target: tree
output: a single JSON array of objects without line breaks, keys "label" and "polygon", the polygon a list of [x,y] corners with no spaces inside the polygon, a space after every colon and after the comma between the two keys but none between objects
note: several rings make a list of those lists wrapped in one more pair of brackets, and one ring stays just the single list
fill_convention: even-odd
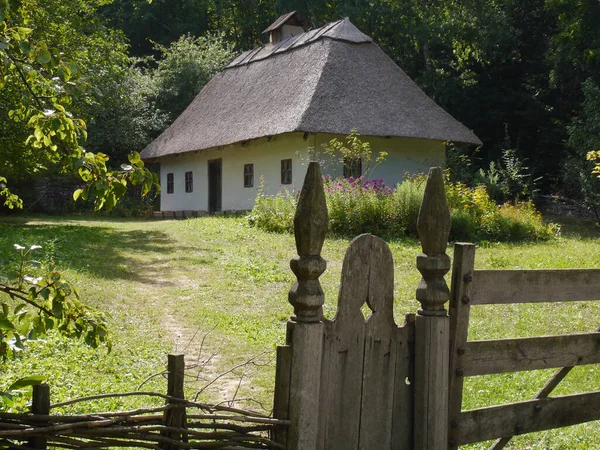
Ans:
[{"label": "tree", "polygon": [[585,100],[579,117],[574,118],[568,129],[569,137],[567,144],[569,152],[569,157],[565,159],[564,168],[566,191],[572,197],[582,199],[595,214],[600,223],[600,152],[597,152],[600,148],[600,88],[591,78],[583,82],[583,92]]},{"label": "tree", "polygon": [[[86,122],[75,113],[74,101],[84,102],[93,86],[93,77],[85,69],[96,69],[116,56],[120,57],[123,46],[119,45],[118,36],[104,29],[93,14],[102,0],[77,0],[67,3],[56,0],[0,0],[0,86],[4,92],[0,122],[1,131],[9,131],[11,140],[3,150],[4,165],[0,168],[3,181],[18,174],[32,173],[52,167],[78,172],[87,186],[80,192],[81,197],[94,196],[96,209],[105,208],[110,209],[124,193],[128,184],[141,184],[147,193],[154,185],[158,186],[156,177],[144,167],[138,155],[131,155],[130,164],[114,172],[107,165],[108,158],[104,153],[87,153],[81,145],[87,137]],[[5,185],[1,189],[8,207],[21,206]]]}]

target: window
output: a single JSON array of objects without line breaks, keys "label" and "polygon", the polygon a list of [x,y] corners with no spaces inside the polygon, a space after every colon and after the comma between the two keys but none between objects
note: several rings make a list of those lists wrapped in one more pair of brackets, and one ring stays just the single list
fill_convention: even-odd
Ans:
[{"label": "window", "polygon": [[244,183],[244,187],[253,187],[253,181],[254,177],[253,164],[245,164],[244,167],[244,173],[243,177]]},{"label": "window", "polygon": [[284,159],[286,160],[281,160],[281,184],[291,184],[292,182],[292,159]]},{"label": "window", "polygon": [[174,193],[174,174],[172,173],[168,173],[167,176],[167,194],[171,194]]},{"label": "window", "polygon": [[193,173],[194,172],[190,171],[185,173],[185,193],[189,193],[193,191]]},{"label": "window", "polygon": [[352,177],[355,179],[359,178],[362,174],[362,160],[359,158],[344,158],[343,174],[344,178],[348,178]]}]

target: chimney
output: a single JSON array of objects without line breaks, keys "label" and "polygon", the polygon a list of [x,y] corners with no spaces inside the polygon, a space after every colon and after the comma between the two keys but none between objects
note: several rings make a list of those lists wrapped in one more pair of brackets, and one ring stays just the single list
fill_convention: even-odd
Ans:
[{"label": "chimney", "polygon": [[263,34],[270,33],[269,42],[271,44],[275,44],[292,36],[304,33],[305,29],[302,21],[297,11],[293,11],[279,17],[276,21],[263,31]]}]

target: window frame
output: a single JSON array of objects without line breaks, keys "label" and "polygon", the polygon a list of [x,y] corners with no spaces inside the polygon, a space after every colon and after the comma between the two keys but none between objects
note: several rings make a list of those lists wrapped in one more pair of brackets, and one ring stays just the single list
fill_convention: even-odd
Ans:
[{"label": "window frame", "polygon": [[281,180],[280,180],[282,185],[287,185],[292,184],[292,160],[291,158],[289,159],[282,159],[281,162]]},{"label": "window frame", "polygon": [[254,166],[253,162],[248,164],[244,164],[243,171],[243,182],[244,188],[252,188],[254,184]]},{"label": "window frame", "polygon": [[189,193],[193,192],[193,171],[189,171],[185,172],[185,193]]},{"label": "window frame", "polygon": [[[344,158],[343,167],[343,177],[347,179],[351,177],[355,179],[362,177],[362,158]],[[358,172],[358,175],[355,174]]]},{"label": "window frame", "polygon": [[174,192],[174,173],[171,172],[166,174],[166,178],[167,182],[166,181],[167,190],[167,194],[173,194]]}]

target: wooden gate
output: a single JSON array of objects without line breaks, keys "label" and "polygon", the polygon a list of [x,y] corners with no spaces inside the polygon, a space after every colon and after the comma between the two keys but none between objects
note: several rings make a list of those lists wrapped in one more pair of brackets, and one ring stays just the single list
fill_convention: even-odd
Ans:
[{"label": "wooden gate", "polygon": [[[600,299],[600,270],[526,271],[474,271],[475,247],[471,244],[456,244],[451,293],[444,279],[451,266],[446,250],[451,221],[445,195],[443,173],[438,167],[430,170],[417,224],[423,252],[417,256],[417,267],[423,277],[415,292],[421,307],[415,315],[408,314],[402,327],[395,324],[393,317],[393,259],[387,244],[375,236],[362,235],[352,241],[344,258],[336,317],[330,321],[323,317],[324,296],[318,278],[325,271],[326,263],[320,255],[328,224],[327,212],[321,174],[317,163],[310,163],[298,203],[294,224],[298,256],[290,262],[297,279],[288,295],[295,312],[288,323],[286,345],[278,347],[274,410],[275,419],[289,420],[290,426],[277,429],[275,439],[289,450],[358,449],[432,449],[455,448],[462,444],[500,438],[494,448],[502,448],[510,436],[600,419],[600,392],[549,399],[548,394],[574,365],[600,362],[600,333],[552,337],[468,342],[467,338],[469,310],[472,305]],[[463,379],[467,376],[546,368],[563,367],[533,401],[461,412]],[[450,317],[444,304],[450,299]],[[366,320],[363,314],[365,307],[370,314]]]}]

